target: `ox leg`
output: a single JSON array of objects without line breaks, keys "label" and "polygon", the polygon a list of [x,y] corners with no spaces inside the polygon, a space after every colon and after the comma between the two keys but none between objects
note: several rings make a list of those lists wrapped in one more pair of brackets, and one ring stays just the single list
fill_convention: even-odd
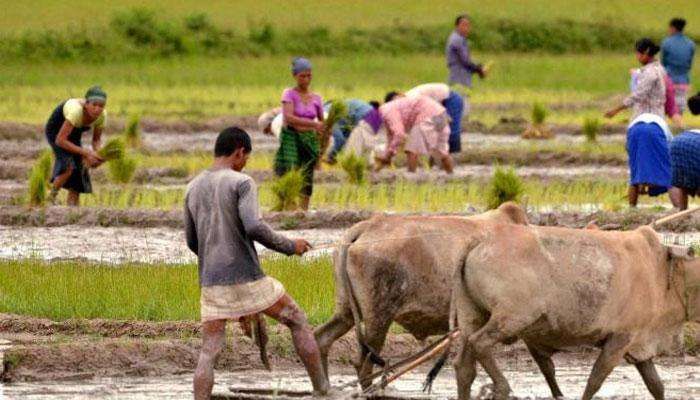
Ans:
[{"label": "ox leg", "polygon": [[642,377],[645,384],[655,400],[664,400],[664,386],[660,378],[652,360],[648,360],[640,362],[634,364]]},{"label": "ox leg", "polygon": [[455,370],[458,388],[458,400],[469,400],[471,397],[471,387],[477,375],[476,360],[474,355],[467,341],[466,335],[461,335],[460,340],[459,349],[456,357],[453,363]]},{"label": "ox leg", "polygon": [[547,383],[552,393],[553,398],[559,399],[564,397],[557,383],[555,376],[555,368],[551,356],[552,356],[552,352],[530,344],[526,343],[529,351],[544,376]]},{"label": "ox leg", "polygon": [[328,356],[330,349],[334,342],[347,333],[351,329],[354,324],[351,313],[338,313],[333,316],[331,320],[316,329],[315,333],[315,337],[319,347],[323,368],[327,378],[329,377],[328,360]]},{"label": "ox leg", "polygon": [[590,375],[583,395],[581,400],[591,400],[595,394],[600,388],[607,377],[618,364],[623,360],[629,341],[628,335],[620,334],[613,334],[607,339],[599,356],[594,365]]},{"label": "ox leg", "polygon": [[[377,355],[381,354],[382,349],[390,326],[393,320],[393,316],[388,316],[382,315],[382,321],[374,319],[366,321],[366,328],[365,341],[372,349],[376,351]],[[373,382],[367,377],[372,374],[374,364],[370,359],[370,354],[362,348],[360,355],[357,370],[360,384],[363,389],[371,385]]]}]

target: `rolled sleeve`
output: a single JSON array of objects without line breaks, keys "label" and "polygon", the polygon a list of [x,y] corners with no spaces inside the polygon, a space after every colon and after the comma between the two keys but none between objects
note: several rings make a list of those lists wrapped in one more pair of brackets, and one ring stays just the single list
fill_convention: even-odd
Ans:
[{"label": "rolled sleeve", "polygon": [[184,215],[184,224],[185,228],[186,242],[188,247],[194,254],[198,255],[198,241],[196,227],[194,220],[188,206],[187,196],[185,200]]},{"label": "rolled sleeve", "polygon": [[262,220],[259,208],[257,190],[256,186],[252,179],[248,179],[240,184],[238,190],[238,207],[239,215],[246,233],[251,239],[258,242],[267,248],[287,255],[291,255],[295,253],[295,245],[293,241],[276,232],[267,224]]}]

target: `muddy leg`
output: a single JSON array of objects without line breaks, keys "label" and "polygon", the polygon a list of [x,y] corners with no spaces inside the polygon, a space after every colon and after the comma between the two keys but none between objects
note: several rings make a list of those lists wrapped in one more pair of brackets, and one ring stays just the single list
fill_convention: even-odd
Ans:
[{"label": "muddy leg", "polygon": [[595,363],[591,373],[589,377],[587,385],[581,400],[591,400],[609,374],[621,362],[626,351],[627,344],[629,343],[628,335],[614,334],[607,339],[599,356]]},{"label": "muddy leg", "polygon": [[564,397],[556,381],[554,364],[551,358],[552,353],[537,347],[533,345],[527,344],[528,349],[543,375],[552,393],[552,396],[556,399],[562,398]]},{"label": "muddy leg", "polygon": [[[375,351],[377,355],[380,355],[389,329],[390,325],[393,320],[393,316],[382,315],[382,321],[370,320],[366,320],[366,327],[365,342]],[[372,374],[374,364],[369,358],[369,353],[363,350],[361,350],[358,366],[358,378],[363,389],[371,385],[372,381],[367,378],[368,376]]]},{"label": "muddy leg", "polygon": [[656,400],[664,400],[664,386],[651,359],[645,361],[639,362],[634,364],[642,377],[646,386],[654,398]]},{"label": "muddy leg", "polygon": [[264,313],[282,323],[290,329],[295,349],[306,369],[311,381],[315,393],[323,395],[328,393],[330,386],[322,365],[320,352],[312,330],[303,311],[298,306],[288,295],[284,295],[275,305],[264,311]]},{"label": "muddy leg", "polygon": [[194,396],[195,400],[208,400],[211,395],[214,382],[214,368],[224,346],[226,320],[222,320],[203,322],[202,328],[203,342],[197,366],[194,375]]},{"label": "muddy leg", "polygon": [[471,397],[471,387],[477,375],[476,360],[467,342],[467,338],[461,335],[460,340],[459,349],[453,364],[454,366],[458,389],[458,400],[469,400]]},{"label": "muddy leg", "polygon": [[407,158],[407,165],[408,171],[412,173],[416,172],[418,164],[419,158],[418,154],[417,154],[410,152],[406,152]]},{"label": "muddy leg", "polygon": [[70,190],[67,197],[67,205],[73,207],[78,207],[79,205],[79,198],[80,194],[76,191]]},{"label": "muddy leg", "polygon": [[505,377],[499,369],[491,352],[494,345],[516,335],[524,325],[522,321],[517,324],[509,320],[499,316],[494,312],[487,323],[478,331],[473,334],[469,337],[469,343],[476,355],[477,359],[494,383],[494,400],[507,400],[511,391],[510,387]]},{"label": "muddy leg", "polygon": [[354,324],[351,313],[340,313],[334,315],[331,320],[316,329],[315,333],[315,337],[319,347],[323,368],[327,378],[329,378],[328,363],[328,354],[333,343],[350,330]]},{"label": "muddy leg", "polygon": [[636,207],[637,205],[638,197],[639,193],[638,186],[634,185],[630,185],[628,189],[628,202],[631,208],[632,207]]}]

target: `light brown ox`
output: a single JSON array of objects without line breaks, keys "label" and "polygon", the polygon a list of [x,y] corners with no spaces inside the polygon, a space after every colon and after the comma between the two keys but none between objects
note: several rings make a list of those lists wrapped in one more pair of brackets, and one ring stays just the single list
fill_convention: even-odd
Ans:
[{"label": "light brown ox", "polygon": [[350,228],[343,238],[341,248],[335,255],[336,302],[334,315],[331,320],[317,329],[316,336],[326,371],[328,354],[332,344],[356,325],[361,346],[359,360],[355,363],[362,386],[366,386],[372,382],[366,378],[372,373],[373,363],[370,359],[370,347],[377,356],[382,349],[390,324],[396,322],[420,340],[432,335],[447,333],[452,281],[455,269],[465,263],[466,245],[479,236],[484,226],[491,224],[527,224],[527,218],[520,208],[509,202],[496,210],[474,217],[378,216]]},{"label": "light brown ox", "polygon": [[[510,392],[508,383],[494,361],[491,351],[496,343],[522,338],[529,348],[536,348],[548,355],[565,348],[581,345],[593,345],[602,349],[590,375],[582,399],[590,400],[610,373],[623,359],[635,365],[652,395],[658,400],[664,398],[663,386],[651,358],[671,347],[682,330],[684,321],[700,321],[700,297],[697,289],[700,282],[700,264],[699,260],[686,261],[673,257],[651,228],[643,227],[627,232],[613,232],[504,224],[490,224],[483,232],[484,236],[467,244],[468,252],[464,265],[456,271],[453,293],[453,305],[461,333],[459,350],[455,362],[459,399],[469,399],[471,386],[476,375],[475,362],[479,361],[493,381],[495,399],[507,399]],[[562,396],[554,379],[554,365],[548,359],[544,364],[538,362],[556,398]]]}]

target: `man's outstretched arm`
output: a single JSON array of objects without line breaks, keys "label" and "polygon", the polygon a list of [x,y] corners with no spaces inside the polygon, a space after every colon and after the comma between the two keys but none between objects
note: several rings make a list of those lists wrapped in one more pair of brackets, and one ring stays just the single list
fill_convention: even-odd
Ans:
[{"label": "man's outstretched arm", "polygon": [[238,192],[238,211],[246,233],[252,239],[260,243],[264,246],[270,249],[287,255],[291,255],[297,253],[295,242],[276,232],[266,223],[262,220],[259,208],[257,190],[255,183],[250,179],[239,185]]}]

